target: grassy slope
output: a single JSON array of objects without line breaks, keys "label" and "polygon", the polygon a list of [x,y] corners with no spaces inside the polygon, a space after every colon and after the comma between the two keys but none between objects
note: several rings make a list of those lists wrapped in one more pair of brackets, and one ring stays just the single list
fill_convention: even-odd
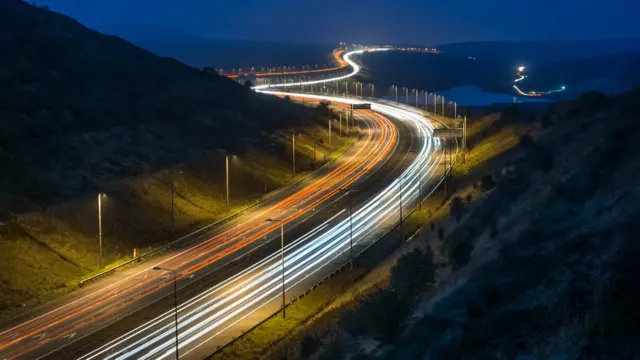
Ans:
[{"label": "grassy slope", "polygon": [[97,220],[95,195],[99,190],[109,195],[104,201],[104,241],[105,263],[112,265],[131,257],[134,247],[140,253],[173,239],[170,223],[170,185],[173,178],[176,190],[176,236],[224,216],[224,151],[239,155],[231,161],[231,205],[234,210],[256,201],[266,189],[272,190],[290,181],[291,131],[297,131],[298,173],[302,175],[314,168],[309,143],[313,132],[318,136],[317,157],[337,151],[346,142],[334,133],[332,147],[328,146],[326,124],[331,112],[304,107],[291,102],[254,93],[227,79],[193,69],[171,59],[157,57],[118,38],[88,30],[70,18],[28,5],[18,0],[0,2],[0,46],[9,56],[0,57],[0,159],[4,174],[0,179],[0,221],[8,224],[0,229],[0,317],[5,318],[17,313],[22,304],[32,305],[68,291],[77,280],[97,270]]}]

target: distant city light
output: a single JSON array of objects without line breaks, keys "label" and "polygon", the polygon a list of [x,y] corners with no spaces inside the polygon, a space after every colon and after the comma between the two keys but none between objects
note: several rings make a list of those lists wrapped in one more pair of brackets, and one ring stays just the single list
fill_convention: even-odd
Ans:
[{"label": "distant city light", "polygon": [[525,70],[525,66],[519,66],[518,69],[519,72],[521,72]]}]

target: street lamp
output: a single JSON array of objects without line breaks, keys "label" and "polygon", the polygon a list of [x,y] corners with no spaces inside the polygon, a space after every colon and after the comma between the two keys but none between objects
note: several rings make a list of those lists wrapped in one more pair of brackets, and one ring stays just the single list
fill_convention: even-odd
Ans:
[{"label": "street lamp", "polygon": [[173,269],[156,266],[152,270],[161,271],[169,271],[173,273],[174,285],[174,303],[175,325],[175,342],[176,360],[179,359],[179,342],[178,311],[177,288],[177,275],[175,270]]},{"label": "street lamp", "polygon": [[349,228],[350,236],[349,234],[350,254],[350,269],[353,269],[355,255],[353,247],[353,239],[352,216],[352,207],[353,203],[351,195],[354,192],[360,191],[358,189],[346,188],[341,188],[342,191],[346,191],[348,196],[349,204]]},{"label": "street lamp", "polygon": [[281,235],[281,254],[282,276],[282,304],[283,318],[287,317],[286,316],[285,307],[286,300],[285,299],[285,273],[284,250],[284,222],[279,219],[268,218],[266,221],[269,222],[276,222],[280,223]]},{"label": "street lamp", "polygon": [[408,87],[405,87],[405,103],[408,104],[409,104],[409,91]]},{"label": "street lamp", "polygon": [[416,105],[416,107],[420,108],[419,107],[419,94],[418,89],[415,89]]},{"label": "street lamp", "polygon": [[98,193],[97,195],[98,213],[98,225],[99,247],[99,268],[101,269],[103,266],[103,247],[102,224],[102,197],[103,197],[107,196],[103,193]]}]

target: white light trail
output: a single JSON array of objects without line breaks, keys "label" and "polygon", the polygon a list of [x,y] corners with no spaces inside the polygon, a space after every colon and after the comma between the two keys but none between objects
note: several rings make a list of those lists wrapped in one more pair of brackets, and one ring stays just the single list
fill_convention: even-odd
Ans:
[{"label": "white light trail", "polygon": [[[249,315],[269,304],[280,296],[281,266],[277,252],[218,286],[209,289],[180,306],[180,342],[181,356],[186,356],[218,334]],[[400,196],[407,210],[417,200],[419,185],[434,176],[439,160],[432,154],[439,148],[440,142],[431,137],[433,129],[429,121],[417,112],[372,102],[372,110],[412,123],[424,141],[413,162],[402,174],[402,197],[399,193],[400,177],[353,212],[353,233],[354,247],[375,239],[378,233],[392,224],[391,217],[398,216]],[[338,219],[337,215],[327,222],[289,245],[285,249],[285,277],[288,291],[333,263],[341,256],[349,255],[349,218]],[[80,359],[171,359],[174,355],[174,328],[170,311],[115,339]],[[350,103],[363,102],[358,100],[313,95],[304,95],[309,98]],[[299,94],[275,92],[265,92],[269,94],[299,96]]]}]

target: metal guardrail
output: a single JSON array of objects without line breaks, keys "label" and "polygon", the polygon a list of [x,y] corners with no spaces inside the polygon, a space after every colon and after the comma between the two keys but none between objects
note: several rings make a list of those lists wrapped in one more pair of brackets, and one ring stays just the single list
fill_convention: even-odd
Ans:
[{"label": "metal guardrail", "polygon": [[108,275],[131,264],[140,262],[144,259],[157,254],[174,246],[182,243],[189,238],[210,228],[224,224],[234,219],[270,199],[280,193],[294,186],[298,185],[335,162],[354,145],[353,141],[349,146],[339,153],[336,157],[317,169],[293,183],[280,188],[265,195],[257,202],[246,207],[233,214],[212,223],[159,247],[107,270],[80,281],[77,286],[81,287],[91,282]]}]

